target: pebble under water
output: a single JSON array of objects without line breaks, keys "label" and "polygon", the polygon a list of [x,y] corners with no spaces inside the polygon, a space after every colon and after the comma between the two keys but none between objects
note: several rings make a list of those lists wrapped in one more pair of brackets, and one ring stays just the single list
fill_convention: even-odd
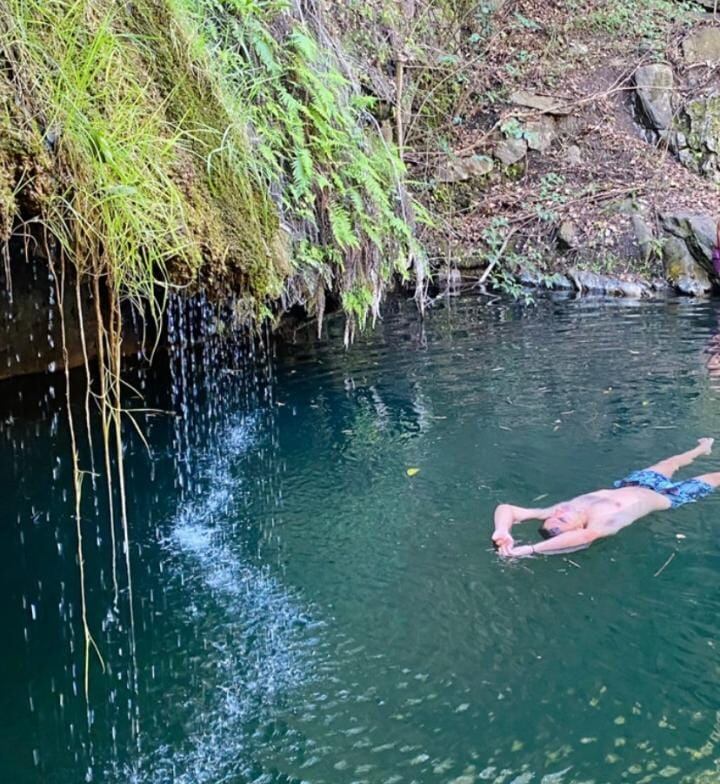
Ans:
[{"label": "pebble under water", "polygon": [[[228,347],[217,334],[210,309],[200,304],[170,307],[170,351],[159,355],[156,368],[131,374],[136,406],[151,452],[126,430],[132,592],[124,572],[121,532],[113,568],[97,428],[93,460],[86,450],[83,512],[90,626],[107,669],[92,657],[89,708],[83,694],[83,650],[68,432],[63,416],[64,383],[58,374],[0,383],[0,592],[0,715],[0,781],[15,784],[276,784],[287,783],[615,784],[622,782],[717,782],[720,778],[720,685],[718,659],[720,495],[648,518],[581,553],[503,563],[490,547],[493,509],[498,502],[544,505],[599,487],[720,431],[719,304],[681,300],[658,302],[545,299],[530,307],[466,298],[432,310],[423,324],[411,304],[389,303],[384,321],[345,351],[340,320],[331,320],[321,342],[302,329],[293,345],[245,337]],[[720,449],[704,459],[684,475],[720,469]],[[82,374],[73,374],[78,421],[82,421]],[[537,539],[534,525],[517,528],[522,542]]]}]

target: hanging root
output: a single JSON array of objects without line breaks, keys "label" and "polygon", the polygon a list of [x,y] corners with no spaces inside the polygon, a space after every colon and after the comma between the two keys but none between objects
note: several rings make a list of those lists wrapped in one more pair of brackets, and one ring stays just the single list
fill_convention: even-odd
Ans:
[{"label": "hanging root", "polygon": [[71,400],[71,388],[65,317],[65,279],[66,273],[64,256],[61,252],[61,270],[58,276],[46,236],[45,241],[49,266],[54,281],[61,328],[62,352],[66,385],[65,396],[72,455],[74,500],[74,514],[76,529],[80,583],[81,617],[84,639],[84,691],[86,703],[89,707],[89,688],[90,654],[92,648],[98,656],[103,672],[105,672],[105,663],[98,647],[91,633],[87,618],[87,605],[81,512],[82,492],[82,481],[85,472],[81,470]]},{"label": "hanging root", "polygon": [[117,610],[119,599],[119,590],[117,570],[117,547],[115,525],[112,463],[110,452],[110,417],[111,405],[109,400],[106,358],[108,339],[102,312],[100,293],[100,276],[96,272],[93,276],[93,287],[97,334],[98,372],[100,389],[97,398],[101,415],[104,459],[106,478],[106,485],[108,500],[108,508],[112,555],[112,577],[114,593],[114,602]]}]

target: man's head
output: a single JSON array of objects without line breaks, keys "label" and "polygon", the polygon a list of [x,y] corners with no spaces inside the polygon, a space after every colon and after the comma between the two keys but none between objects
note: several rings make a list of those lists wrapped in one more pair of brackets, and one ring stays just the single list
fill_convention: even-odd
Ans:
[{"label": "man's head", "polygon": [[578,511],[570,506],[564,505],[559,505],[552,510],[552,514],[545,520],[539,531],[541,536],[548,539],[563,533],[586,527],[588,520],[586,513]]}]

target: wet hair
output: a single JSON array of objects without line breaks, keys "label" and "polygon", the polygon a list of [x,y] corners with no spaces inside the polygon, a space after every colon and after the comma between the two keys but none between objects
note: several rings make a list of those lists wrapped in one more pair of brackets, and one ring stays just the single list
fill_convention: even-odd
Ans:
[{"label": "wet hair", "polygon": [[537,530],[542,538],[547,540],[552,538],[560,533],[560,531],[556,529],[547,529],[542,526]]}]

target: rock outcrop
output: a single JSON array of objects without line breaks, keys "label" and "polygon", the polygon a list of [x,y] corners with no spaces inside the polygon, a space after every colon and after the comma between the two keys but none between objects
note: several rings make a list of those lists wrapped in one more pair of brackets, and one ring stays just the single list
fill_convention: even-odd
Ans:
[{"label": "rock outcrop", "polygon": [[614,277],[583,270],[571,269],[568,273],[577,291],[581,293],[585,292],[638,299],[644,297],[650,296],[651,292],[648,286],[643,283],[632,281],[625,281]]},{"label": "rock outcrop", "polygon": [[[657,63],[638,68],[635,77],[639,119],[647,130],[648,140],[655,143],[663,143],[689,169],[720,183],[720,82],[711,78],[697,79],[688,77],[687,84],[680,85],[672,67],[664,63]],[[704,65],[713,68],[720,64],[720,26],[702,28],[689,34],[683,43],[683,52],[689,75],[694,67]]]}]

